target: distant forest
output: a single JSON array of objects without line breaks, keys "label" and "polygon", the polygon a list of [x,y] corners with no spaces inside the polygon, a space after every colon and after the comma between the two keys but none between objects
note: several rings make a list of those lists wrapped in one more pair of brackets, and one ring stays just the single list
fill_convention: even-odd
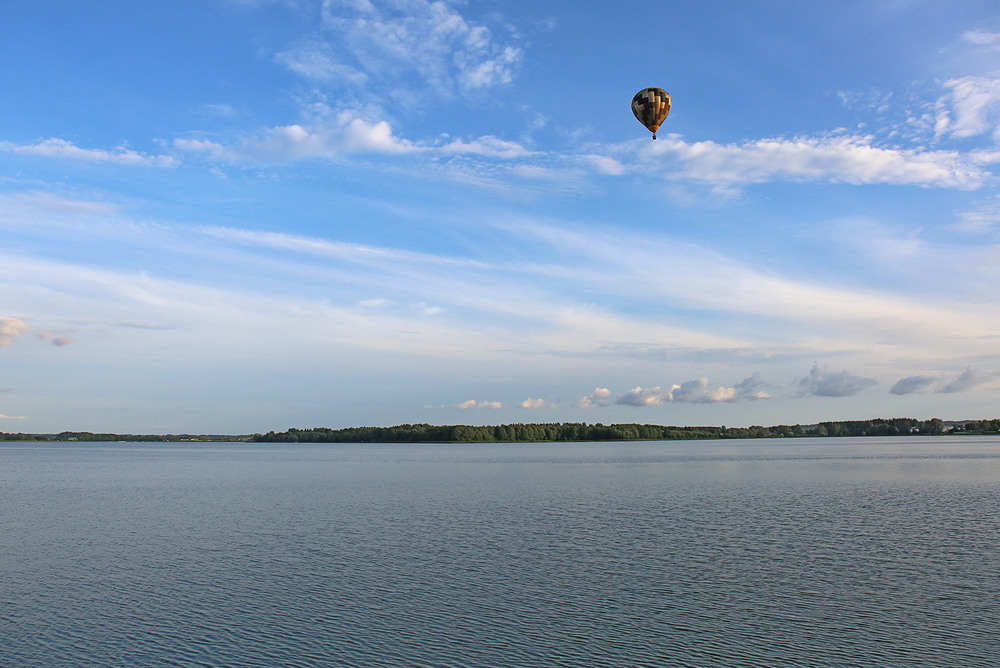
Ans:
[{"label": "distant forest", "polygon": [[253,436],[173,434],[126,434],[67,431],[53,434],[7,433],[0,432],[0,441],[70,441],[93,442],[183,442],[187,441],[200,442],[221,442],[250,441]]},{"label": "distant forest", "polygon": [[910,418],[894,418],[857,421],[822,422],[815,425],[788,425],[739,427],[703,426],[686,427],[639,424],[534,423],[490,426],[407,424],[388,427],[375,427],[291,429],[284,432],[246,435],[203,435],[181,434],[145,435],[83,432],[63,432],[56,434],[0,433],[0,441],[81,441],[172,442],[183,441],[206,442],[237,441],[280,443],[398,443],[443,442],[483,443],[496,442],[548,442],[730,439],[806,437],[881,436],[957,434],[983,434],[1000,432],[1000,419],[957,421],[946,421],[936,418],[922,421]]},{"label": "distant forest", "polygon": [[493,442],[547,442],[729,439],[802,437],[887,436],[957,433],[995,433],[1000,431],[1000,419],[973,421],[945,422],[938,418],[922,421],[909,418],[896,418],[859,421],[823,422],[816,425],[790,425],[738,427],[687,427],[629,424],[610,425],[577,423],[518,424],[491,426],[409,424],[387,427],[290,429],[284,432],[253,435],[250,440],[256,442],[363,443],[464,442],[482,443]]}]

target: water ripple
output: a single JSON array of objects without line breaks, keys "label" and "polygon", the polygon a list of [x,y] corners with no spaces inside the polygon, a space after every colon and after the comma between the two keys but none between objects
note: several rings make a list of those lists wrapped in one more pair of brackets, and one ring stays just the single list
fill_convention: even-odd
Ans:
[{"label": "water ripple", "polygon": [[627,451],[560,445],[508,450],[408,446],[409,450],[297,448],[287,460],[255,447],[55,450],[0,450],[0,564],[4,578],[0,594],[0,665],[246,666],[989,666],[1000,653],[1000,522],[994,513],[1000,485],[1000,460],[977,445],[966,452],[905,452],[881,448],[723,452],[728,445],[712,446],[701,456],[689,446],[641,445]]}]

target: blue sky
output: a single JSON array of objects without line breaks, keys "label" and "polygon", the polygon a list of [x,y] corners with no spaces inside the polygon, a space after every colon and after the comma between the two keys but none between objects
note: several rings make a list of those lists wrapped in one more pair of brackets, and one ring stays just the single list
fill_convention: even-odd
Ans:
[{"label": "blue sky", "polygon": [[[993,2],[933,0],[632,2],[357,0],[179,0],[169,3],[37,0],[0,6],[0,431],[247,432],[318,426],[578,421],[745,426],[902,416],[951,419],[995,417],[1000,379],[1000,10]],[[630,98],[647,85],[668,89],[674,105],[655,142],[631,115]]]}]

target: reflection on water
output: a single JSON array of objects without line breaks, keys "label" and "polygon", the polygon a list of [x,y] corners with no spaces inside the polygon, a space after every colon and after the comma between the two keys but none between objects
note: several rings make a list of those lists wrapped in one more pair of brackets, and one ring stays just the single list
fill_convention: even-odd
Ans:
[{"label": "reflection on water", "polygon": [[663,665],[912,666],[992,665],[1000,654],[1000,529],[996,515],[1000,489],[1000,440],[976,437],[902,438],[591,444],[487,445],[0,444],[0,665],[583,666]]}]

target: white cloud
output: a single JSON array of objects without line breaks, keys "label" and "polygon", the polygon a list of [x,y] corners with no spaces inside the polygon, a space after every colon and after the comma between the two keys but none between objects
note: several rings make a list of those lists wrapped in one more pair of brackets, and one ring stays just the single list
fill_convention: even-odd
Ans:
[{"label": "white cloud", "polygon": [[997,227],[1000,222],[1000,198],[996,198],[992,201],[984,203],[971,210],[963,212],[959,214],[959,222],[954,226],[958,229],[969,232],[987,232]]},{"label": "white cloud", "polygon": [[730,388],[728,391],[724,388],[719,388],[713,392],[708,389],[708,378],[700,378],[677,385],[673,386],[668,396],[668,400],[684,403],[707,403],[713,401],[712,397],[719,397],[719,400],[732,400],[735,396],[735,391]]},{"label": "white cloud", "polygon": [[443,154],[473,154],[491,158],[510,159],[525,158],[533,154],[522,146],[514,142],[504,140],[491,136],[484,136],[468,142],[461,140],[453,140],[441,146],[436,150]]},{"label": "white cloud", "polygon": [[611,391],[606,388],[596,388],[593,392],[581,398],[577,402],[577,406],[581,408],[591,408],[597,406],[608,406],[611,402]]},{"label": "white cloud", "polygon": [[986,372],[974,369],[970,366],[961,375],[938,390],[940,393],[952,393],[963,392],[986,383],[998,375],[996,373]]},{"label": "white cloud", "polygon": [[944,86],[950,91],[943,101],[948,106],[942,106],[937,127],[939,134],[946,133],[957,138],[966,138],[990,133],[995,141],[1000,141],[1000,77],[968,76],[947,81]]},{"label": "white cloud", "polygon": [[297,74],[307,79],[329,84],[334,83],[343,83],[359,87],[365,86],[369,81],[369,76],[354,67],[338,62],[329,45],[320,41],[313,40],[296,45],[288,50],[276,54],[275,60]]},{"label": "white cloud", "polygon": [[325,0],[323,6],[323,26],[333,36],[316,58],[314,47],[311,59],[300,56],[286,59],[289,66],[315,78],[315,74],[327,71],[335,64],[381,81],[393,82],[410,87],[415,76],[437,93],[479,89],[510,82],[524,55],[520,47],[498,41],[488,27],[467,20],[444,0],[380,0],[376,2],[348,0]]},{"label": "white cloud", "polygon": [[737,399],[744,400],[760,400],[773,398],[771,394],[767,392],[767,386],[761,378],[759,373],[755,373],[739,383],[733,388]]},{"label": "white cloud", "polygon": [[639,406],[657,406],[672,401],[671,393],[673,388],[665,392],[658,386],[651,388],[645,388],[637,386],[617,398],[615,403],[620,405]]},{"label": "white cloud", "polygon": [[[766,363],[770,375],[791,356],[824,361],[826,353],[852,355],[850,366],[890,359],[940,363],[950,355],[966,364],[971,355],[995,355],[996,344],[982,334],[997,330],[998,316],[989,310],[930,298],[909,299],[896,294],[805,284],[758,271],[721,254],[648,232],[636,237],[618,230],[603,235],[592,227],[565,229],[533,223],[499,229],[541,255],[521,262],[502,252],[490,263],[492,248],[476,251],[484,261],[289,235],[225,229],[182,228],[174,239],[163,230],[151,230],[143,243],[165,251],[164,266],[184,266],[186,251],[213,258],[213,274],[231,289],[177,282],[136,274],[131,270],[98,272],[58,262],[36,262],[5,252],[0,258],[0,282],[21,284],[29,275],[32,288],[6,308],[63,325],[90,318],[106,323],[140,321],[173,327],[167,336],[228,339],[260,334],[256,345],[273,350],[318,345],[320,350],[344,349],[395,350],[447,359],[496,359],[499,350],[508,364],[528,353],[545,365],[587,359],[621,369],[637,360],[718,360],[723,354],[738,365]],[[752,376],[734,385],[710,385],[704,379],[629,395],[625,404],[658,405],[669,401],[705,403],[767,398],[764,383]],[[729,330],[672,321],[671,315],[694,308],[748,325]],[[578,404],[586,408],[614,403],[611,391],[601,387]],[[632,388],[640,371],[632,366],[606,381]],[[836,386],[816,379],[815,392],[835,395]],[[424,318],[428,305],[444,309],[445,317]],[[979,257],[970,248],[962,272]],[[687,367],[681,377],[696,378],[700,369]],[[642,302],[641,312],[628,312],[628,303]],[[737,352],[754,350],[752,361]],[[772,352],[785,361],[767,362]],[[907,374],[898,367],[881,373]]]},{"label": "white cloud", "polygon": [[721,144],[711,141],[689,143],[672,133],[644,151],[650,161],[668,158],[662,165],[669,178],[699,181],[725,187],[771,181],[829,181],[856,184],[887,184],[972,189],[981,185],[988,175],[969,158],[955,151],[929,151],[879,147],[874,145],[872,137],[849,135],[764,139],[735,144]]},{"label": "white cloud", "polygon": [[[809,283],[776,273],[763,265],[759,268],[703,247],[647,234],[633,235],[619,231],[602,235],[593,229],[573,230],[523,223],[518,229],[524,238],[534,233],[550,247],[573,256],[573,265],[561,268],[559,278],[590,290],[604,290],[608,284],[619,285],[630,300],[640,295],[649,313],[666,313],[677,308],[693,308],[704,312],[752,315],[769,323],[766,329],[756,330],[748,319],[746,329],[728,332],[730,337],[717,339],[719,332],[703,331],[691,338],[685,332],[664,329],[654,335],[655,325],[647,319],[643,322],[648,341],[726,350],[759,348],[753,341],[780,341],[783,349],[849,350],[880,355],[901,355],[910,359],[945,354],[966,359],[970,354],[995,355],[996,343],[981,336],[1000,327],[1000,316],[992,310],[929,296],[914,298],[900,292],[838,286],[835,282]],[[937,288],[947,288],[940,282],[946,279],[960,286],[988,286],[999,280],[989,248],[978,250],[958,245],[953,249],[956,261],[951,275],[940,275]],[[623,344],[633,341],[627,329],[607,329],[608,319],[589,317],[578,326],[598,327],[602,339]],[[937,248],[927,258],[949,257],[944,248]]]},{"label": "white cloud", "polygon": [[600,174],[611,176],[619,176],[626,172],[625,166],[617,160],[608,156],[596,154],[587,154],[578,157],[584,164]]},{"label": "white cloud", "polygon": [[20,420],[27,419],[26,416],[9,416],[4,414],[0,414],[0,420]]},{"label": "white cloud", "polygon": [[929,386],[936,382],[936,378],[929,376],[919,375],[905,377],[901,379],[890,389],[890,393],[898,395],[906,395],[916,392]]},{"label": "white cloud", "polygon": [[476,410],[481,409],[494,410],[498,410],[502,408],[502,403],[494,401],[476,401],[471,399],[464,402],[458,403],[455,407],[461,410]]},{"label": "white cloud", "polygon": [[[489,269],[490,265],[473,260],[391,248],[333,241],[315,237],[309,237],[272,232],[263,232],[221,227],[211,227],[199,230],[205,235],[226,241],[250,245],[272,250],[288,251],[379,267],[383,270],[406,263],[423,264],[436,269],[444,266]],[[360,301],[363,306],[384,306],[390,302],[385,298]]]},{"label": "white cloud", "polygon": [[0,217],[7,218],[2,214],[15,209],[23,209],[24,214],[36,220],[38,214],[51,214],[65,216],[73,216],[77,215],[88,216],[94,215],[103,216],[118,215],[119,207],[111,203],[88,200],[70,199],[52,193],[41,191],[35,191],[1,196],[0,201],[6,205],[0,208]]},{"label": "white cloud", "polygon": [[969,43],[978,46],[983,46],[993,50],[1000,50],[1000,33],[993,32],[982,30],[973,30],[963,33],[962,38]]},{"label": "white cloud", "polygon": [[179,165],[178,160],[170,156],[162,155],[150,155],[123,147],[118,147],[112,150],[80,148],[71,142],[57,138],[50,138],[34,144],[20,145],[7,142],[0,142],[0,150],[8,151],[24,155],[32,155],[50,158],[109,163],[135,166],[172,167]]},{"label": "white cloud", "polygon": [[215,142],[196,139],[176,139],[173,147],[183,151],[205,155],[211,159],[235,162],[278,162],[317,159],[331,159],[346,154],[359,153],[382,154],[400,154],[422,150],[410,142],[395,137],[387,120],[368,121],[349,111],[342,111],[328,124],[310,128],[297,124],[272,128],[260,136],[245,140],[233,146],[228,146]]},{"label": "white cloud", "polygon": [[851,396],[876,383],[875,379],[858,376],[845,370],[839,371],[831,371],[816,364],[812,369],[807,377],[800,380],[801,393],[803,396],[810,395],[815,396],[838,397]]},{"label": "white cloud", "polygon": [[521,402],[520,407],[524,409],[534,409],[551,408],[555,406],[555,405],[542,399],[534,399],[530,397]]},{"label": "white cloud", "polygon": [[9,317],[0,317],[0,347],[5,347],[9,346],[22,335],[30,331],[30,327],[20,319]]},{"label": "white cloud", "polygon": [[712,387],[707,378],[700,378],[685,382],[679,385],[675,384],[668,390],[663,390],[659,386],[651,388],[636,387],[616,399],[615,403],[620,405],[641,406],[656,406],[668,403],[693,403],[697,404],[716,403],[729,403],[741,400],[751,400],[771,398],[771,395],[763,390],[764,384],[757,373],[733,387]]},{"label": "white cloud", "polygon": [[70,345],[74,342],[72,338],[64,335],[55,335],[45,330],[39,329],[35,329],[34,334],[39,340],[52,342],[56,347],[62,347]]}]

